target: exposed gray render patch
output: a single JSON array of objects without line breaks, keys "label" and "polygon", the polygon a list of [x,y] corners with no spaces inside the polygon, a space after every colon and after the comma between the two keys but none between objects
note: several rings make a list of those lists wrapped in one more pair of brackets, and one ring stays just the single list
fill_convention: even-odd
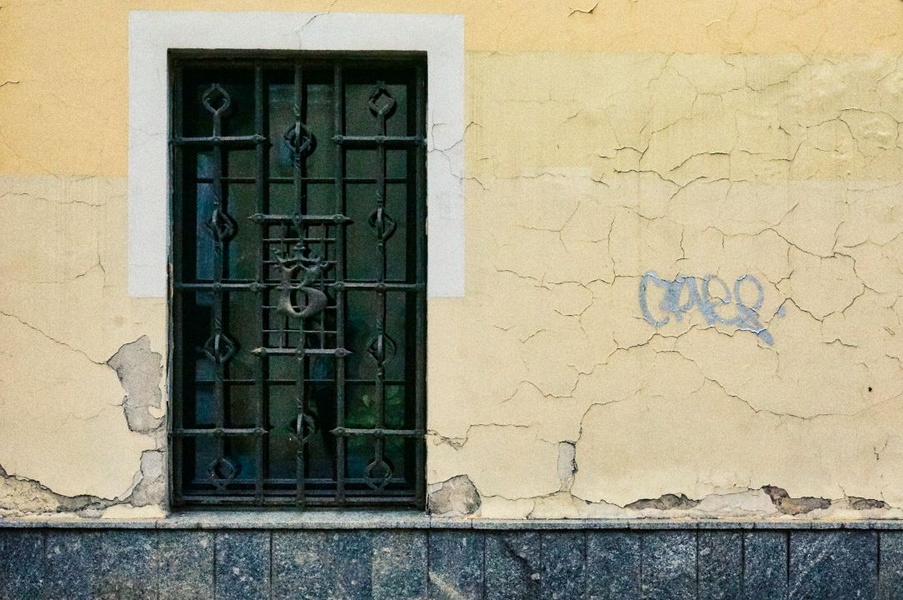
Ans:
[{"label": "exposed gray render patch", "polygon": [[784,489],[774,486],[763,486],[763,490],[769,495],[772,501],[779,511],[785,514],[793,515],[804,514],[819,509],[826,509],[830,507],[831,501],[825,498],[807,497],[792,498]]},{"label": "exposed gray render patch", "polygon": [[73,512],[90,517],[100,516],[101,512],[116,502],[88,495],[72,497],[63,496],[54,492],[39,482],[25,478],[8,475],[4,470],[0,470],[0,516],[7,514],[49,513],[60,512]]},{"label": "exposed gray render patch", "polygon": [[851,508],[858,510],[885,509],[891,508],[886,502],[875,499],[870,499],[852,496],[848,497]]},{"label": "exposed gray render patch", "polygon": [[142,453],[140,468],[140,473],[137,477],[138,480],[127,499],[129,503],[136,507],[152,505],[160,505],[165,503],[167,491],[167,484],[165,476],[165,454],[157,450],[150,450]]},{"label": "exposed gray render patch", "polygon": [[161,354],[151,351],[149,337],[143,336],[136,341],[123,345],[106,363],[115,370],[126,393],[123,404],[128,425],[131,430],[138,433],[151,434],[158,432],[163,422],[163,416],[154,416],[150,408],[161,409],[162,397],[160,386],[164,373]]},{"label": "exposed gray render patch", "polygon": [[481,498],[473,483],[467,475],[459,475],[442,483],[440,488],[429,495],[428,503],[430,513],[437,516],[449,517],[470,515],[476,512],[481,506]]},{"label": "exposed gray render patch", "polygon": [[684,510],[693,508],[698,505],[701,501],[690,499],[684,495],[667,494],[655,499],[641,499],[627,505],[626,508],[638,510],[648,509],[665,510]]},{"label": "exposed gray render patch", "polygon": [[565,441],[559,443],[559,453],[557,466],[558,474],[561,484],[560,491],[566,491],[570,489],[574,479],[574,476],[577,471],[575,442]]}]

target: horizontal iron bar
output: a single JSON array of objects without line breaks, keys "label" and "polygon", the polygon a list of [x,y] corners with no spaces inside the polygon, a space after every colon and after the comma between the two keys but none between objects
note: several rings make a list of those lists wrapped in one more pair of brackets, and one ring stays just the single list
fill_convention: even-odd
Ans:
[{"label": "horizontal iron bar", "polygon": [[[284,289],[281,282],[270,281],[263,283],[255,282],[241,283],[233,282],[175,283],[175,289],[182,290],[212,291],[225,290],[241,290],[260,291],[264,289]],[[425,284],[419,283],[379,282],[346,282],[324,282],[324,286],[333,289],[339,289],[385,291],[405,291],[416,292],[425,290]],[[301,285],[294,285],[287,288],[291,290],[299,290]],[[264,304],[263,308],[274,309],[278,307]],[[272,261],[274,265],[277,261]]]},{"label": "horizontal iron bar", "polygon": [[[220,178],[220,181],[224,183],[255,183],[259,180],[255,177],[241,176],[225,176]],[[348,184],[373,184],[378,182],[377,178],[359,177],[343,177],[341,181]],[[311,184],[325,184],[334,185],[336,181],[332,178],[316,177],[301,177],[299,182]],[[295,184],[295,177],[266,177],[265,182],[273,184]],[[391,184],[401,184],[408,183],[411,179],[402,177],[386,177],[385,182]],[[213,183],[214,179],[210,177],[198,177],[193,180],[201,184]]]},{"label": "horizontal iron bar", "polygon": [[290,214],[266,214],[256,213],[248,217],[249,220],[258,223],[276,223],[278,224],[287,222],[296,223],[331,224],[350,224],[354,221],[345,215],[339,214],[326,215]]},{"label": "horizontal iron bar", "polygon": [[171,142],[176,145],[224,145],[228,144],[241,145],[254,145],[267,142],[269,141],[267,137],[255,134],[248,136],[215,136],[193,137],[176,137],[172,138]]},{"label": "horizontal iron bar", "polygon": [[375,428],[368,429],[337,427],[329,431],[336,436],[363,436],[368,435],[382,437],[390,436],[399,437],[423,437],[426,432],[418,430],[398,429]]},{"label": "horizontal iron bar", "polygon": [[326,349],[302,348],[285,348],[259,347],[251,350],[251,353],[259,356],[272,355],[324,355],[347,356],[354,353],[344,348]]},{"label": "horizontal iron bar", "polygon": [[[258,383],[256,379],[240,379],[242,378],[230,379],[223,379],[223,383],[231,385],[255,385]],[[297,378],[287,379],[274,378],[265,380],[266,385],[293,385],[297,384]],[[362,379],[346,378],[345,382],[349,384],[366,385],[375,385],[374,379],[370,378]],[[336,383],[335,379],[320,379],[306,378],[304,383],[321,384],[332,384]],[[385,379],[384,382],[387,385],[399,386],[409,384],[405,379]],[[196,380],[195,385],[212,385],[216,382],[212,380]]]},{"label": "horizontal iron bar", "polygon": [[[328,487],[336,485],[336,478],[312,477],[306,477],[305,483],[312,486],[311,490],[320,492],[329,491]],[[265,477],[261,480],[272,488],[279,489],[277,486],[294,486],[298,481],[294,478],[287,478]],[[250,485],[255,483],[258,479],[251,477],[237,477],[230,482],[230,486]],[[189,485],[199,487],[205,487],[209,484],[209,480],[205,478],[199,479],[195,477]],[[349,478],[344,481],[353,484],[359,484],[366,485],[367,481],[365,478]],[[389,483],[402,484],[407,480],[402,476],[394,476],[389,479]],[[238,493],[244,490],[238,487],[231,492]]]},{"label": "horizontal iron bar", "polygon": [[[305,329],[300,331],[301,332],[307,334],[319,334],[334,335],[338,332],[336,330],[320,329]],[[276,333],[280,334],[285,333],[299,333],[298,328],[286,329],[270,329],[264,328],[262,333]]]},{"label": "horizontal iron bar", "polygon": [[247,283],[215,282],[209,283],[176,283],[174,287],[178,290],[218,291],[219,290],[243,290],[260,291],[266,288],[273,288],[278,287],[278,283],[265,284],[254,282]]},{"label": "horizontal iron bar", "polygon": [[233,429],[221,428],[174,428],[172,433],[183,436],[205,436],[205,435],[218,437],[225,436],[250,435],[267,435],[267,430],[263,428],[258,428],[237,428]]},{"label": "horizontal iron bar", "polygon": [[334,289],[364,290],[383,291],[425,291],[426,285],[422,283],[404,283],[382,282],[351,282],[346,281],[342,282],[335,282],[327,285]]},{"label": "horizontal iron bar", "polygon": [[305,237],[301,238],[295,237],[285,237],[283,238],[264,238],[260,241],[267,244],[290,244],[295,242],[302,241],[309,243],[335,243],[337,238],[331,237]]},{"label": "horizontal iron bar", "polygon": [[[340,500],[332,496],[311,494],[306,495],[306,505],[311,506],[377,505],[408,505],[416,503],[416,498],[411,491],[400,492],[393,496],[381,496],[357,494],[346,488],[346,496],[344,500]],[[246,505],[286,506],[294,506],[296,490],[287,491],[281,496],[266,496],[261,499],[254,496],[253,490],[249,490],[249,495],[213,496],[198,496],[183,494],[180,498],[180,504],[215,505],[237,504]],[[391,494],[391,491],[383,490],[381,494]],[[333,491],[325,493],[335,495]]]},{"label": "horizontal iron bar", "polygon": [[349,136],[337,135],[332,138],[333,142],[340,145],[353,146],[370,146],[374,145],[401,146],[414,146],[425,145],[426,141],[425,138],[418,136]]}]

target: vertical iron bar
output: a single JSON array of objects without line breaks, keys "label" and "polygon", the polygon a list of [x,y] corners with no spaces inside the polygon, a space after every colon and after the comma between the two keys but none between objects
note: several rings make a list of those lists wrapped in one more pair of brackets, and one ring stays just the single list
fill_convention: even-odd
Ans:
[{"label": "vertical iron bar", "polygon": [[[304,443],[307,412],[305,389],[306,370],[305,341],[305,323],[303,317],[298,324],[298,330],[299,336],[297,350],[298,365],[297,369],[296,392],[297,413],[296,422],[296,432],[298,447],[296,462],[296,505],[303,506],[305,499],[305,468]],[[297,158],[298,162],[295,166],[294,173],[294,183],[296,198],[296,215],[306,214],[306,197],[304,190],[302,167],[303,158],[299,154]],[[301,122],[304,100],[303,77],[301,65],[296,63],[294,77],[294,114],[297,122]],[[299,239],[295,249],[300,256],[306,250],[304,225],[299,220],[297,226]],[[301,135],[300,128],[296,128],[297,136]]]},{"label": "vertical iron bar", "polygon": [[[224,293],[219,285],[223,280],[225,268],[225,241],[221,235],[214,233],[214,288],[212,292],[214,296],[213,316],[214,326],[214,339],[213,354],[215,358],[214,411],[214,419],[217,430],[222,430],[225,426],[225,365],[219,350],[220,339],[223,332],[224,308]],[[213,171],[212,175],[213,185],[214,215],[219,219],[219,212],[226,213],[225,197],[223,191],[223,165],[224,157],[222,144],[213,144]],[[222,133],[221,114],[213,113],[213,137],[219,137]],[[224,458],[225,442],[223,436],[216,435],[219,458]],[[218,229],[214,224],[213,230]]]},{"label": "vertical iron bar", "polygon": [[[337,285],[336,290],[336,348],[345,350],[345,317],[346,291],[342,285],[345,279],[346,241],[346,225],[338,224],[336,228],[336,255],[335,274]],[[344,352],[337,352],[335,356],[336,390],[336,427],[345,428],[345,398],[346,390],[345,381],[346,359]],[[333,77],[334,89],[334,135],[344,135],[344,98],[342,65],[337,63],[334,67]],[[343,434],[336,433],[335,437],[336,451],[336,500],[341,505],[345,503],[345,449],[346,439]],[[335,214],[345,215],[344,160],[344,147],[340,144],[336,144],[335,185]]]},{"label": "vertical iron bar", "polygon": [[[268,144],[259,142],[256,148],[257,152],[256,181],[256,209],[259,214],[266,214],[268,210],[266,198],[267,188],[267,162]],[[266,374],[268,359],[265,353],[259,353],[256,374],[257,399],[256,428],[266,428],[267,398]],[[263,68],[259,63],[255,68],[255,133],[267,138],[265,111],[266,99]],[[256,435],[256,466],[255,493],[258,506],[264,503],[264,484],[267,441],[263,435]],[[256,281],[262,285],[266,278],[264,263],[266,256],[265,229],[270,226],[264,223],[258,225],[260,236],[259,254],[256,269]],[[266,317],[263,307],[266,291],[254,292],[259,299],[257,315],[260,337],[259,348],[267,348]]]},{"label": "vertical iron bar", "polygon": [[[426,395],[426,290],[416,291],[415,396],[415,430],[426,431],[425,399]],[[425,145],[412,149],[416,156],[415,189],[416,217],[415,229],[416,247],[416,282],[426,283],[426,215],[425,154]],[[425,139],[425,122],[426,80],[423,65],[418,65],[416,69],[416,135]],[[425,438],[415,439],[415,499],[419,506],[425,504]]]},{"label": "vertical iron bar", "polygon": [[[376,291],[378,298],[377,337],[378,360],[375,383],[375,418],[376,428],[381,429],[385,428],[385,406],[386,402],[385,379],[385,367],[387,299],[385,289],[380,289]],[[387,185],[386,180],[386,144],[378,144],[377,200],[377,226],[378,230],[377,243],[379,258],[379,283],[385,283],[387,274],[387,258],[384,220],[385,214]],[[385,443],[385,438],[381,435],[376,435],[374,439],[375,461],[384,463]],[[387,132],[387,115],[381,111],[378,115],[378,135],[385,136]]]},{"label": "vertical iron bar", "polygon": [[[169,435],[171,442],[171,466],[170,479],[174,504],[180,504],[183,492],[183,461],[184,447],[182,437],[176,433],[184,428],[184,417],[185,389],[187,383],[184,378],[184,335],[182,329],[184,325],[182,293],[172,284],[170,291],[172,302],[172,313],[175,318],[170,320],[173,347],[171,391],[172,395],[172,409]],[[171,247],[172,283],[180,283],[183,277],[182,268],[182,252],[183,236],[182,229],[183,164],[185,149],[171,144],[170,158],[172,169],[172,178],[170,182],[171,213],[173,237]],[[183,134],[183,103],[182,70],[179,65],[172,69],[171,83],[173,112],[170,123],[170,137]]]}]

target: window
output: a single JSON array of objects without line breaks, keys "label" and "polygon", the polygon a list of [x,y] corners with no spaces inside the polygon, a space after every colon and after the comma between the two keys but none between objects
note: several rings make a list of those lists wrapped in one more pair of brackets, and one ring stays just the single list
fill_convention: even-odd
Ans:
[{"label": "window", "polygon": [[426,341],[426,61],[423,53],[175,53],[171,54],[171,147],[173,286],[173,501],[177,505],[423,505]]}]

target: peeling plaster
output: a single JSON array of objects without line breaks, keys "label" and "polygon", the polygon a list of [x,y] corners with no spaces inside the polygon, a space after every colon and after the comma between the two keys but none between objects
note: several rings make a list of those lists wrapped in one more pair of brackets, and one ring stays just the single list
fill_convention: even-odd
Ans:
[{"label": "peeling plaster", "polygon": [[683,495],[665,494],[658,498],[654,499],[641,499],[627,505],[625,508],[637,510],[653,509],[662,511],[671,510],[684,510],[693,508],[699,505],[700,501],[696,500],[692,500]]},{"label": "peeling plaster", "polygon": [[773,486],[764,486],[763,489],[769,496],[779,511],[785,514],[794,515],[805,514],[815,510],[823,510],[831,506],[831,501],[824,498],[804,497],[794,498],[790,497],[786,490]]},{"label": "peeling plaster", "polygon": [[116,372],[127,395],[122,402],[125,420],[132,431],[155,438],[158,449],[145,451],[141,454],[140,467],[129,490],[117,499],[106,498],[88,494],[63,494],[55,491],[40,481],[17,474],[9,473],[0,465],[0,517],[36,513],[68,512],[89,517],[98,517],[106,510],[121,503],[136,507],[153,506],[160,507],[166,504],[165,456],[163,451],[166,438],[163,415],[154,416],[150,413],[155,409],[161,411],[162,394],[160,388],[163,373],[160,354],[150,351],[150,340],[145,335],[134,342],[123,345],[118,352],[105,363],[95,361],[82,352],[54,339],[32,326],[16,318],[21,325],[57,344],[75,352],[97,365],[107,365]]},{"label": "peeling plaster", "polygon": [[471,515],[479,510],[481,505],[481,497],[470,479],[465,475],[459,475],[439,484],[431,486],[431,490],[428,497],[428,505],[430,513],[436,516],[451,517]]},{"label": "peeling plaster", "polygon": [[163,379],[162,355],[151,351],[149,337],[143,336],[134,342],[124,345],[106,362],[117,374],[126,393],[123,403],[126,418],[129,428],[133,431],[146,434],[158,432],[163,424],[162,392],[160,386]]},{"label": "peeling plaster", "polygon": [[558,476],[561,483],[560,491],[568,491],[573,483],[574,476],[578,469],[576,461],[576,447],[574,442],[564,441],[559,444],[558,469]]}]

